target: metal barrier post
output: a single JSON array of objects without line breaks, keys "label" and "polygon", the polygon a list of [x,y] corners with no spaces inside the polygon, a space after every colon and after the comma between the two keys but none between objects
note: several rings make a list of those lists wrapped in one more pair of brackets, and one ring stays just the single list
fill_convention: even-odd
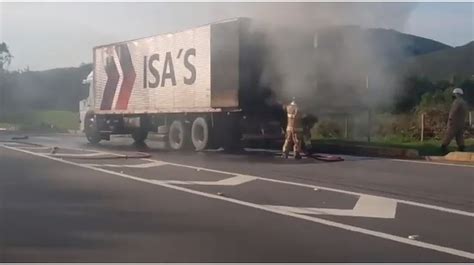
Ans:
[{"label": "metal barrier post", "polygon": [[421,139],[420,139],[422,143],[424,140],[424,119],[425,115],[423,112],[421,115]]},{"label": "metal barrier post", "polygon": [[368,109],[368,125],[367,138],[368,142],[371,142],[371,135],[372,119],[372,113],[371,109]]},{"label": "metal barrier post", "polygon": [[345,139],[348,139],[348,116],[346,113],[345,118]]}]

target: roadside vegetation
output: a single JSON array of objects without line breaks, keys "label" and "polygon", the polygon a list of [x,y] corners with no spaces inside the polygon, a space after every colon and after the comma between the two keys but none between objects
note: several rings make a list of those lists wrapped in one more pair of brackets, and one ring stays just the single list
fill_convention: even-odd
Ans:
[{"label": "roadside vegetation", "polygon": [[[368,113],[363,111],[347,114],[340,114],[333,116],[323,116],[313,129],[312,138],[321,144],[328,143],[340,143],[356,145],[366,145],[416,149],[423,155],[436,155],[441,154],[440,147],[440,142],[444,135],[449,111],[452,101],[451,97],[453,87],[462,87],[465,93],[465,99],[471,107],[471,115],[474,116],[472,109],[474,105],[474,79],[468,79],[455,81],[449,80],[433,82],[425,78],[412,77],[407,79],[404,90],[391,109],[373,109],[370,130],[370,143],[368,140],[369,130]],[[466,121],[465,137],[467,150],[474,151],[474,125]],[[423,136],[423,142],[421,141],[422,117],[424,121]],[[455,150],[455,140],[451,144],[451,150]]]},{"label": "roadside vegetation", "polygon": [[28,131],[53,132],[66,132],[69,130],[79,130],[79,124],[78,105],[80,100],[86,97],[87,92],[87,88],[81,84],[82,79],[90,72],[92,68],[90,64],[81,64],[78,68],[70,67],[72,68],[55,69],[44,71],[30,71],[28,67],[9,72],[8,67],[14,58],[5,42],[0,42],[0,128]]},{"label": "roadside vegetation", "polygon": [[11,114],[3,117],[4,122],[0,123],[0,128],[9,128],[13,127],[19,130],[26,131],[51,132],[67,132],[70,130],[79,130],[79,117],[78,113],[67,111],[30,111],[27,112]]},{"label": "roadside vegetation", "polygon": [[[383,147],[394,148],[413,149],[418,151],[420,156],[435,156],[444,155],[440,148],[440,142],[436,140],[431,140],[422,142],[418,141],[408,142],[396,141],[386,141],[379,139],[375,139],[370,142],[360,140],[360,141],[349,140],[339,139],[317,139],[313,141],[313,144],[318,145],[342,144],[346,145],[355,146],[360,146]],[[474,139],[472,138],[466,140],[466,151],[474,152]],[[457,147],[453,141],[449,147],[449,151],[456,151]]]}]

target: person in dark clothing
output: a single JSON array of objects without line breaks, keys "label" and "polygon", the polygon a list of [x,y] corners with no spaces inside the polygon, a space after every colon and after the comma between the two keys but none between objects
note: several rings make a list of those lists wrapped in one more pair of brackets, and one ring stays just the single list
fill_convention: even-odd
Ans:
[{"label": "person in dark clothing", "polygon": [[442,143],[441,148],[444,153],[447,153],[447,148],[454,137],[458,146],[458,151],[464,151],[465,147],[464,142],[464,136],[465,122],[468,110],[467,102],[463,98],[463,90],[460,88],[455,88],[453,91],[453,96],[454,100],[451,107],[447,124],[447,129],[444,137]]}]

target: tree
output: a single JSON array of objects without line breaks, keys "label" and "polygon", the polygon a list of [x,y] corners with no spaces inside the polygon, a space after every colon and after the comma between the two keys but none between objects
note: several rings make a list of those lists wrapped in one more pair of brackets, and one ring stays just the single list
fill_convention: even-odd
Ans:
[{"label": "tree", "polygon": [[419,113],[421,113],[433,110],[437,110],[446,112],[450,112],[449,111],[452,101],[452,88],[448,87],[443,90],[442,89],[438,89],[434,91],[430,92],[426,92],[426,93],[422,95],[421,100],[416,108]]},{"label": "tree", "polygon": [[402,88],[398,93],[395,100],[395,106],[394,113],[404,113],[413,111],[421,100],[423,94],[429,92],[433,92],[437,89],[435,85],[428,79],[423,77],[411,76],[404,81]]},{"label": "tree", "polygon": [[5,115],[6,109],[6,104],[7,100],[6,99],[7,95],[6,86],[6,79],[7,77],[5,71],[6,69],[10,64],[13,56],[11,54],[5,42],[1,42],[3,43],[0,43],[0,119],[3,119]]},{"label": "tree", "polygon": [[1,42],[3,43],[0,43],[0,71],[4,71],[10,64],[13,57],[8,48],[7,44],[5,42]]}]

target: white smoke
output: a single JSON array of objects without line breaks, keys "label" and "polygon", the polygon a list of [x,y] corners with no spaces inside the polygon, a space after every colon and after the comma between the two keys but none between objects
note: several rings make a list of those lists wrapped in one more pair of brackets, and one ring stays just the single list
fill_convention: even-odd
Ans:
[{"label": "white smoke", "polygon": [[[382,28],[402,29],[415,4],[385,3],[213,3],[199,6],[204,9],[209,8],[209,15],[218,19],[233,17],[249,17],[254,21],[255,29],[266,33],[266,46],[267,50],[266,66],[261,80],[263,84],[270,86],[281,100],[289,100],[296,96],[307,108],[317,109],[319,104],[322,107],[343,107],[377,105],[390,103],[398,86],[396,76],[388,67],[391,59],[398,54],[387,57],[380,56],[370,40],[370,34],[361,31],[357,34],[345,34],[351,38],[336,39],[333,45],[340,47],[341,54],[337,60],[333,54],[326,54],[324,50],[315,49],[319,42],[319,32],[332,26],[355,25],[367,28],[373,27]],[[393,45],[394,39],[378,39],[378,41]],[[359,29],[354,26],[354,32]]]}]

